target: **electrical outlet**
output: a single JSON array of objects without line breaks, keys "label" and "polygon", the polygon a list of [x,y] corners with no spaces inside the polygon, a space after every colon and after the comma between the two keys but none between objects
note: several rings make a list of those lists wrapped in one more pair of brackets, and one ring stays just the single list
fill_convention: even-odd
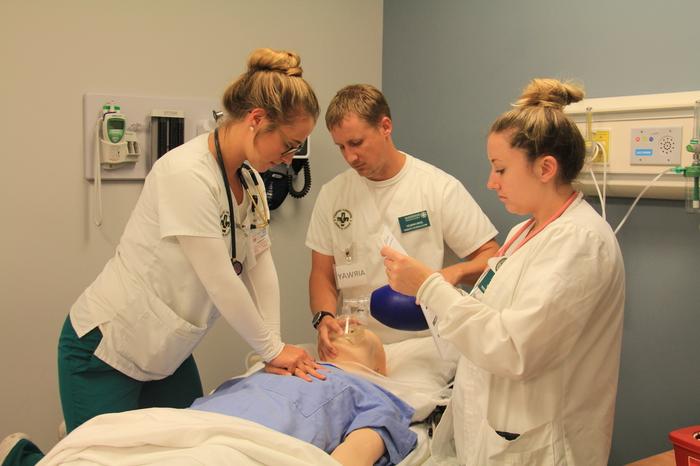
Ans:
[{"label": "electrical outlet", "polygon": [[610,154],[610,129],[601,129],[593,131],[592,138],[593,144],[598,143],[604,148],[604,152],[600,151],[596,154],[595,158],[591,159],[591,163],[595,164],[599,164],[608,163]]}]

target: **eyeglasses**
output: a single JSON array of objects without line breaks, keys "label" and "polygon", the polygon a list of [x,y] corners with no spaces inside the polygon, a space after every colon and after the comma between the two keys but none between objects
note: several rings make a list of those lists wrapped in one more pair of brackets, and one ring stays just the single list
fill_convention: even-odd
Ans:
[{"label": "eyeglasses", "polygon": [[281,156],[286,156],[295,154],[297,152],[302,149],[304,144],[302,143],[297,146],[291,147],[289,147],[288,143],[287,145],[289,148],[281,153]]},{"label": "eyeglasses", "polygon": [[281,129],[277,129],[282,136],[284,143],[287,148],[286,150],[281,153],[282,158],[283,157],[294,154],[303,148],[304,144],[304,142],[300,143],[300,144],[295,146],[291,146],[291,145],[288,141],[285,134],[283,133]]}]

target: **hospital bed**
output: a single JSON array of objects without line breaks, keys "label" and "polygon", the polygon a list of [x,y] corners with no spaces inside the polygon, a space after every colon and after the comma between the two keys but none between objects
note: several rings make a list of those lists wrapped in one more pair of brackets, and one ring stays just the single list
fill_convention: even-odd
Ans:
[{"label": "hospital bed", "polygon": [[[134,465],[139,464],[187,465],[195,464],[218,465],[276,464],[283,465],[338,465],[329,455],[312,445],[243,419],[205,411],[162,408],[152,408],[98,416],[74,431],[55,446],[41,462],[41,466],[59,464],[77,465],[86,464]],[[422,465],[430,456],[430,435],[431,423],[425,421],[437,406],[445,405],[450,395],[449,383],[454,377],[457,355],[451,353],[445,360],[439,356],[431,337],[385,345],[390,378],[372,372],[362,366],[344,365],[345,370],[357,373],[397,395],[415,409],[412,428],[418,436],[417,446],[399,465],[405,466]],[[248,357],[246,375],[262,368],[262,363]],[[315,345],[301,345],[311,353],[315,353]]]}]

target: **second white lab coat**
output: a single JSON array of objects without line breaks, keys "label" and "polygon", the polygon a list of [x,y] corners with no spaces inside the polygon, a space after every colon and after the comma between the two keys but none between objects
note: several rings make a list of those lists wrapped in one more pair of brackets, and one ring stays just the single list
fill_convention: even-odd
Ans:
[{"label": "second white lab coat", "polygon": [[[436,431],[433,446],[434,462],[439,463],[454,455],[460,464],[478,466],[507,464],[540,465],[606,465],[609,455],[619,368],[625,287],[623,260],[616,240],[610,226],[579,196],[563,214],[519,249],[500,266],[484,293],[473,297],[452,287],[437,274],[430,277],[419,290],[418,301],[437,315],[436,327],[441,337],[455,345],[461,353],[452,400]],[[507,440],[496,431],[520,434],[516,440]],[[516,225],[509,237],[521,227]]]}]

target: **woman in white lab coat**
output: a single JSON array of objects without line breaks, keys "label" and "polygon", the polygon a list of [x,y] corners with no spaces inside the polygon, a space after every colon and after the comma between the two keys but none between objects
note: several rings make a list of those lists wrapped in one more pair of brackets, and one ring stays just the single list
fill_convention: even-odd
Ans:
[{"label": "woman in white lab coat", "polygon": [[581,100],[584,92],[577,86],[551,79],[535,79],[527,86],[513,109],[500,116],[492,125],[487,142],[487,154],[492,167],[487,187],[495,191],[509,212],[531,218],[514,227],[470,294],[451,286],[440,275],[419,262],[386,247],[382,250],[390,285],[400,293],[415,295],[441,338],[453,344],[461,353],[452,400],[436,431],[433,447],[434,460],[455,456],[460,464],[479,466],[494,464],[558,465],[606,465],[610,448],[619,367],[625,286],[622,256],[611,228],[571,185],[583,166],[585,143],[575,124],[563,112],[564,105]]}]

